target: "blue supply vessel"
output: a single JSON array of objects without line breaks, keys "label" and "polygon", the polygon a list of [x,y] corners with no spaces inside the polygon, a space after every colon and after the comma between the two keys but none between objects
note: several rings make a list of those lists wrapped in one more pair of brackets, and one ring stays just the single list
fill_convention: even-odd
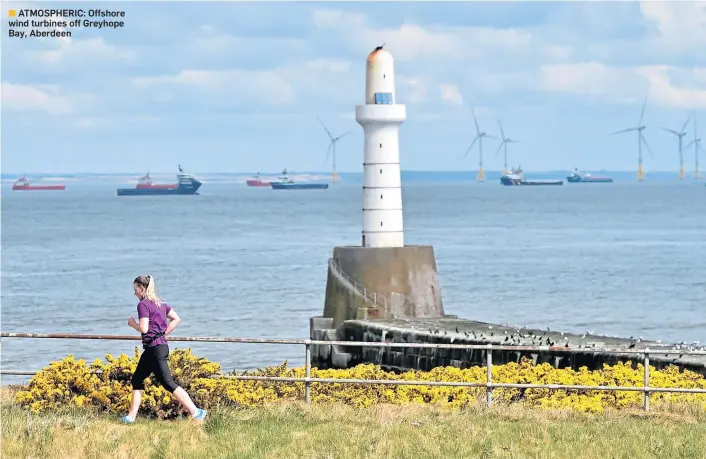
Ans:
[{"label": "blue supply vessel", "polygon": [[155,184],[148,173],[144,176],[140,178],[135,188],[122,188],[117,190],[117,196],[141,196],[164,195],[197,195],[202,183],[190,175],[184,172],[179,164],[179,171],[176,184]]},{"label": "blue supply vessel", "polygon": [[285,168],[282,173],[276,181],[272,181],[270,184],[271,188],[277,190],[300,190],[323,189],[328,189],[329,185],[328,183],[296,183],[287,176],[287,171]]},{"label": "blue supply vessel", "polygon": [[523,172],[521,168],[515,169],[513,168],[510,173],[503,174],[500,179],[502,185],[507,186],[559,186],[563,185],[563,180],[525,180]]},{"label": "blue supply vessel", "polygon": [[576,168],[571,175],[567,177],[567,183],[612,183],[613,181],[612,177],[602,176],[594,176],[589,173],[580,174]]}]

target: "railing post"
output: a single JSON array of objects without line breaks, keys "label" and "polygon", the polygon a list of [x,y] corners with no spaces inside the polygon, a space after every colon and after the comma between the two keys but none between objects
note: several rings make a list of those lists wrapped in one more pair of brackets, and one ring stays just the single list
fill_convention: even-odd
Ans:
[{"label": "railing post", "polygon": [[644,359],[643,363],[644,367],[644,385],[645,389],[644,394],[644,411],[649,411],[649,399],[650,395],[649,388],[649,376],[650,378],[649,369],[649,350],[647,347],[644,352]]},{"label": "railing post", "polygon": [[491,387],[492,381],[492,345],[488,343],[486,353],[487,372],[486,385],[487,383],[486,390],[486,397],[487,405],[490,406],[492,402],[492,385]]},{"label": "railing post", "polygon": [[376,306],[377,304],[377,296],[375,291],[373,294],[373,301],[375,304]]},{"label": "railing post", "polygon": [[311,383],[307,380],[310,378],[311,366],[311,343],[310,345],[311,340],[307,338],[305,345],[305,378],[307,379],[305,382],[305,402],[307,405],[310,404],[310,389]]}]

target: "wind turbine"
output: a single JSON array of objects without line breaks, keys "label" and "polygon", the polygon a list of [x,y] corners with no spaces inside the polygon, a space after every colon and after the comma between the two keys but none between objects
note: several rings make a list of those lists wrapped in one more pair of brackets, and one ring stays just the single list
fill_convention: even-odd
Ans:
[{"label": "wind turbine", "polygon": [[694,127],[694,139],[684,148],[689,148],[693,143],[694,147],[695,160],[694,179],[700,179],[699,166],[699,150],[706,152],[700,144],[702,139],[697,137],[697,128],[696,117],[693,121]]},{"label": "wind turbine", "polygon": [[644,100],[640,117],[637,126],[611,133],[610,135],[614,135],[633,131],[637,131],[638,135],[638,163],[637,180],[641,181],[645,180],[645,175],[643,167],[642,148],[643,143],[652,158],[653,157],[652,153],[642,133],[642,131],[647,127],[642,124],[648,96],[646,96]]},{"label": "wind turbine", "polygon": [[477,134],[470,146],[468,148],[464,156],[465,158],[478,140],[479,148],[479,169],[477,175],[477,182],[483,182],[486,180],[485,173],[483,167],[483,156],[482,141],[484,137],[494,139],[496,139],[496,137],[489,135],[485,132],[481,132],[474,110],[471,106],[475,126]]},{"label": "wind turbine", "polygon": [[680,166],[678,176],[680,180],[684,178],[683,153],[683,149],[682,144],[683,138],[686,134],[685,129],[691,117],[691,114],[687,119],[679,132],[663,127],[662,129],[675,135],[678,136],[678,147]]},{"label": "wind turbine", "polygon": [[516,143],[519,141],[506,137],[505,135],[500,121],[498,121],[499,126],[501,134],[501,143],[496,151],[495,155],[497,155],[502,147],[504,147],[504,174],[509,174],[508,166],[508,162],[507,143]]},{"label": "wind turbine", "polygon": [[319,117],[317,116],[318,121],[320,123],[330,139],[330,142],[327,150],[326,157],[324,163],[328,162],[328,158],[332,151],[332,182],[335,183],[339,181],[339,177],[336,171],[336,143],[343,137],[350,133],[348,132],[344,133],[336,137],[333,137],[329,130],[326,127]]}]

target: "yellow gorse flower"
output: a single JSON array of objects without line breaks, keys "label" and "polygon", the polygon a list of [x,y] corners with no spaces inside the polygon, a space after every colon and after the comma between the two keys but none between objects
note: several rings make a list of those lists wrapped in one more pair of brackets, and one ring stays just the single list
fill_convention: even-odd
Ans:
[{"label": "yellow gorse flower", "polygon": [[[89,365],[71,355],[52,363],[34,376],[26,387],[16,394],[17,403],[36,412],[68,406],[86,407],[110,412],[123,413],[128,410],[131,390],[131,378],[139,359],[139,350],[135,348],[134,357],[106,355],[105,362],[98,359]],[[197,405],[209,408],[221,406],[252,407],[272,402],[304,399],[304,383],[235,380],[221,373],[221,365],[193,355],[189,349],[173,350],[170,355],[169,364],[176,382],[192,395]],[[381,403],[394,404],[436,404],[454,408],[463,408],[485,399],[486,389],[461,387],[311,383],[311,398],[314,403],[339,402],[362,408]],[[644,368],[639,364],[634,368],[627,362],[592,371],[584,367],[577,370],[555,368],[548,364],[534,365],[524,358],[521,362],[494,366],[492,376],[495,383],[521,383],[599,386],[642,386]],[[494,388],[493,399],[496,403],[520,403],[541,408],[568,408],[583,412],[601,412],[605,410],[642,407],[643,392],[613,391]],[[311,369],[311,376],[315,378],[424,381],[486,382],[486,367],[463,368],[439,367],[427,372],[411,371],[399,374],[383,371],[378,365],[362,364],[349,369]],[[160,418],[173,418],[183,413],[180,404],[163,387],[154,385],[149,378],[146,382],[142,411]],[[680,372],[677,367],[672,366],[662,370],[650,369],[650,387],[697,388],[706,389],[706,378],[691,371]],[[706,394],[661,393],[651,393],[651,404],[675,402],[697,404],[706,410]],[[290,368],[285,363],[245,374],[256,376],[305,377],[305,368]]]}]

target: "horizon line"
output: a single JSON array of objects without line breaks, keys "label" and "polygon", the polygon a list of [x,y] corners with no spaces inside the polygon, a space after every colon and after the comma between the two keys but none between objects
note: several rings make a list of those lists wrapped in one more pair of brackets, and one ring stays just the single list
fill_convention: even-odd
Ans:
[{"label": "horizon line", "polygon": [[[57,172],[42,171],[38,172],[27,172],[23,173],[15,172],[1,172],[0,176],[46,175],[55,175],[66,174],[70,175],[79,174],[104,175],[145,175],[144,171],[140,172],[130,171],[105,172],[89,171],[71,171]],[[185,171],[186,173],[195,174],[232,175],[281,174],[283,170],[275,171],[204,171]],[[457,174],[478,172],[478,169],[456,170],[410,169],[400,169],[401,173],[409,172],[416,173],[457,173]],[[636,169],[579,169],[579,172],[591,172],[596,171],[603,172],[626,173],[636,173]],[[539,172],[560,173],[571,172],[575,169],[523,169],[524,172]],[[297,173],[323,174],[330,175],[333,171],[301,170],[291,170],[287,168],[288,174]],[[659,170],[645,171],[651,173],[679,173],[678,169],[672,170]],[[342,171],[338,170],[336,174],[364,174],[364,171]],[[504,170],[498,169],[485,169],[485,173],[504,173]],[[164,174],[177,173],[172,171],[156,171],[149,171],[150,174]],[[686,174],[694,170],[685,170]]]}]

